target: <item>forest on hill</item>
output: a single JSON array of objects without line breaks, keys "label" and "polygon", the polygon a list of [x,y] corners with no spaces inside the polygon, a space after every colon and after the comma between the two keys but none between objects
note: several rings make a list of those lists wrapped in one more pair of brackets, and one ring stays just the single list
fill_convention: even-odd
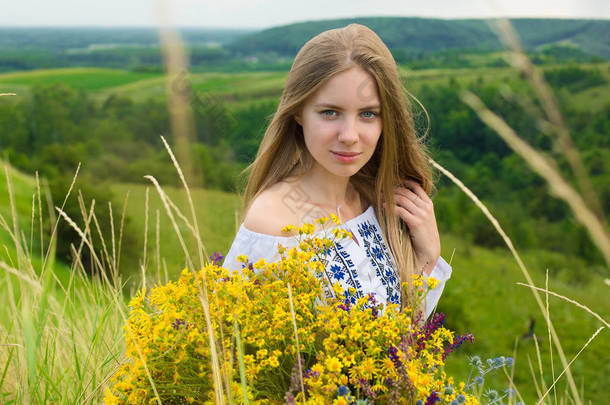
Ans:
[{"label": "forest on hill", "polygon": [[[222,71],[289,70],[291,62],[297,51],[309,38],[322,31],[355,22],[366,25],[378,33],[391,50],[397,62],[414,69],[437,67],[446,68],[470,66],[491,66],[506,65],[501,58],[496,57],[473,63],[466,55],[482,56],[491,52],[501,51],[503,46],[488,23],[481,19],[458,19],[452,20],[405,17],[365,17],[352,19],[339,19],[302,22],[260,30],[246,29],[207,29],[185,28],[179,30],[188,52],[192,70]],[[128,69],[136,71],[162,71],[162,57],[158,32],[151,28],[0,28],[0,72],[46,68],[88,66]],[[533,19],[521,18],[510,20],[520,35],[524,48],[538,64],[564,62],[597,62],[610,59],[610,22],[605,20],[559,19]]]},{"label": "forest on hill", "polygon": [[[521,78],[501,68],[469,70],[472,80],[459,71],[453,75],[448,71],[429,77],[405,77],[405,84],[423,104],[430,117],[430,122],[425,121],[423,111],[417,111],[417,125],[422,136],[428,128],[426,141],[434,159],[454,172],[493,208],[519,248],[555,251],[583,258],[603,273],[602,258],[591,243],[585,230],[574,224],[572,216],[565,204],[549,195],[544,181],[530,170],[459,98],[460,91],[468,89],[481,97],[487,105],[506,119],[526,141],[559,159],[562,165],[566,164],[539,127],[535,117],[529,115],[518,101],[532,98]],[[178,179],[160,140],[162,134],[173,144],[166,101],[163,96],[134,99],[133,86],[128,93],[103,92],[100,84],[95,85],[96,91],[77,90],[65,84],[39,83],[35,78],[4,76],[30,83],[25,96],[0,101],[0,119],[4,128],[0,140],[0,148],[14,166],[29,173],[36,170],[51,180],[55,196],[65,192],[78,163],[84,163],[80,175],[88,191],[102,201],[112,198],[102,182],[144,183],[144,175],[151,174],[165,185],[178,185]],[[267,80],[245,75],[231,82],[230,76],[219,78],[211,76],[205,81],[194,74],[191,81],[204,90],[196,91],[194,107],[196,135],[192,149],[192,158],[206,188],[235,192],[239,189],[238,174],[254,158],[266,124],[276,107],[282,81],[273,76],[268,79],[275,88],[262,87],[268,98],[250,94],[245,82],[259,86]],[[548,68],[545,72],[548,80],[558,93],[566,118],[601,201],[601,210],[610,213],[610,104],[608,100],[608,63]],[[476,244],[493,248],[504,243],[462,194],[441,177],[435,200],[440,212],[439,223],[443,231],[463,235]],[[91,73],[90,83],[103,81],[103,73]],[[68,243],[64,255],[69,256]],[[72,207],[78,214],[79,206]]]}]

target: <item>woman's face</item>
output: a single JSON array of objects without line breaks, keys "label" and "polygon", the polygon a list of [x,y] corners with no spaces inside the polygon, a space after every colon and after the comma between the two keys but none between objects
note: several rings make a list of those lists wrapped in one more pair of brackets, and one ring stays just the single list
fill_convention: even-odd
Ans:
[{"label": "woman's face", "polygon": [[[354,175],[366,164],[373,154],[382,130],[381,108],[376,82],[372,76],[359,67],[355,67],[334,75],[305,102],[300,113],[294,119],[302,126],[305,143],[314,160],[314,166],[319,165],[332,175],[344,177]],[[348,158],[344,155],[355,155]]]}]

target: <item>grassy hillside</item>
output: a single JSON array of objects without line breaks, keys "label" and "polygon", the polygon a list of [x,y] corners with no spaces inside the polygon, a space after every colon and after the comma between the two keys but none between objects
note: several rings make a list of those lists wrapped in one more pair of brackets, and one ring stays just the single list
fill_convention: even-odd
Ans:
[{"label": "grassy hillside", "polygon": [[[535,393],[527,361],[528,355],[536,365],[536,350],[532,340],[522,340],[521,336],[527,332],[530,316],[536,321],[535,331],[541,348],[547,387],[552,381],[550,377],[550,357],[544,319],[529,289],[515,283],[526,282],[509,250],[502,248],[491,250],[469,245],[458,235],[443,234],[442,239],[442,257],[452,261],[453,272],[437,310],[446,313],[448,326],[459,334],[470,332],[475,335],[476,343],[465,346],[447,365],[447,370],[461,379],[468,378],[467,355],[477,354],[488,357],[503,355],[512,357],[516,339],[518,340],[515,379],[522,394],[532,403]],[[543,287],[545,283],[545,271],[550,270],[549,289],[585,304],[607,319],[610,315],[610,302],[606,299],[608,287],[601,277],[577,258],[541,251],[523,251],[524,259],[537,286]],[[238,225],[234,217],[240,203],[235,195],[207,190],[194,190],[193,194],[203,240],[210,254],[217,250],[224,254],[228,251]],[[600,325],[592,316],[567,303],[553,297],[549,298],[551,317],[559,334],[567,357],[571,359]],[[603,354],[610,351],[610,341],[607,331],[603,331],[571,367],[579,383],[584,380],[585,398],[594,398],[604,392],[609,381],[606,373],[608,365]],[[160,243],[161,257],[165,258],[170,279],[176,278],[182,266],[183,254],[155,190],[150,189],[149,212],[160,211],[161,237]],[[112,188],[118,196],[130,192],[129,212],[140,227],[144,225],[145,186],[118,184]],[[183,190],[173,188],[164,189],[186,215],[188,211]],[[149,234],[150,257],[154,257],[155,233],[151,230]],[[503,384],[503,377],[490,379],[491,387]],[[556,374],[562,368],[554,352]],[[154,214],[149,214],[149,224],[153,222]],[[181,232],[188,233],[183,226]],[[154,270],[154,259],[150,263]]]},{"label": "grassy hillside", "polygon": [[[512,356],[516,338],[518,345],[515,366],[515,380],[519,389],[529,403],[533,401],[535,392],[528,364],[528,357],[536,364],[536,351],[532,340],[523,341],[519,338],[527,331],[530,316],[536,320],[535,332],[539,338],[546,383],[551,383],[550,359],[544,319],[528,289],[515,284],[525,280],[514,260],[505,249],[488,250],[467,244],[459,235],[443,234],[442,239],[443,257],[452,261],[453,274],[444,291],[438,310],[447,313],[447,326],[460,334],[468,332],[475,334],[475,344],[467,344],[447,363],[447,370],[460,379],[468,378],[467,355],[477,354],[487,357],[503,355]],[[607,299],[607,287],[600,276],[596,275],[577,258],[537,251],[524,251],[524,260],[537,286],[544,286],[546,268],[550,272],[549,288],[588,306],[607,319],[610,314],[610,303]],[[228,251],[238,224],[235,215],[240,203],[236,195],[208,190],[192,190],[203,241],[210,255],[217,250],[224,254]],[[166,269],[170,279],[175,279],[184,264],[184,257],[168,218],[155,189],[149,187],[147,279],[152,284],[158,272],[163,275]],[[568,359],[572,358],[600,324],[592,316],[571,305],[552,297],[549,301],[551,316],[559,335]],[[609,370],[605,355],[610,349],[607,331],[603,332],[571,366],[579,384],[584,381],[584,397],[588,399],[599,398],[606,390]],[[128,213],[144,239],[146,216],[145,204],[146,186],[117,183],[111,190],[122,200],[129,190]],[[32,195],[35,189],[33,178],[14,172],[12,179],[16,205],[22,229],[28,229]],[[165,191],[186,216],[188,212],[184,191],[166,186]],[[6,188],[6,180],[0,181],[3,198],[0,202],[0,211],[5,218],[9,211]],[[156,259],[156,223],[157,211],[159,216],[159,251],[162,265],[159,271]],[[503,388],[505,378],[489,378],[488,387]],[[54,273],[65,281],[69,271],[62,265],[57,265]],[[2,328],[11,330],[9,314],[5,313],[0,318]],[[0,232],[2,240],[11,254],[11,244],[5,232]],[[56,299],[61,300],[63,295],[60,288],[55,288]],[[555,352],[555,375],[561,369]],[[181,231],[189,241],[187,227],[181,226]],[[5,291],[7,279],[6,275],[0,289]],[[133,288],[138,284],[137,277],[130,282]],[[80,320],[75,318],[73,327],[78,328]],[[559,390],[563,391],[564,383],[559,382]],[[89,288],[78,284],[75,288]]]},{"label": "grassy hillside", "polygon": [[[61,83],[77,90],[84,90],[101,101],[113,94],[131,97],[135,100],[143,100],[153,97],[164,98],[167,90],[164,76],[159,73],[140,73],[123,70],[92,68],[65,68],[0,74],[0,87],[3,92],[16,92],[21,97],[27,95],[29,87],[34,84]],[[287,72],[271,72],[225,73],[212,72],[208,73],[191,73],[189,77],[196,96],[202,99],[209,97],[219,98],[234,108],[245,108],[253,102],[270,101],[277,101],[284,86]],[[475,68],[410,70],[403,67],[400,73],[407,89],[416,96],[423,85],[430,86],[452,83],[465,84],[477,82],[510,84],[516,92],[523,84],[513,69],[506,67],[483,67]],[[607,82],[570,95],[568,101],[576,108],[589,108],[592,102],[598,109],[610,100],[610,94],[607,90],[607,83],[610,79],[610,63],[579,64],[579,68],[598,70]],[[550,65],[544,69],[550,71],[562,67]],[[17,97],[12,99],[3,102],[17,101]]]},{"label": "grassy hillside", "polygon": [[[49,241],[50,229],[49,212],[55,208],[49,206],[45,190],[44,179],[41,179],[40,189],[40,196],[43,221],[44,245],[41,253],[40,234],[40,222],[37,185],[34,177],[23,173],[10,166],[7,167],[15,213],[17,217],[17,227],[20,239],[27,247],[28,254],[36,264],[35,268],[39,269],[43,258],[47,253]],[[0,214],[8,225],[12,233],[15,228],[7,179],[5,172],[5,163],[0,160],[0,165],[2,172],[0,178]],[[17,254],[14,241],[10,233],[4,227],[0,228],[0,241],[3,245],[0,251],[0,260],[13,264],[17,264]],[[61,280],[68,280],[70,272],[69,266],[60,262],[54,262],[56,273]],[[55,196],[54,206],[61,206],[60,196]],[[52,254],[50,260],[53,262]]]}]

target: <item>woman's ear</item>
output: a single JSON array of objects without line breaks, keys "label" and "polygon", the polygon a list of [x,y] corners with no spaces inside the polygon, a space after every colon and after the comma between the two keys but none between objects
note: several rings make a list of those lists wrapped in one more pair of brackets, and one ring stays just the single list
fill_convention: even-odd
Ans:
[{"label": "woman's ear", "polygon": [[296,114],[293,116],[295,120],[298,124],[302,126],[300,114]]}]

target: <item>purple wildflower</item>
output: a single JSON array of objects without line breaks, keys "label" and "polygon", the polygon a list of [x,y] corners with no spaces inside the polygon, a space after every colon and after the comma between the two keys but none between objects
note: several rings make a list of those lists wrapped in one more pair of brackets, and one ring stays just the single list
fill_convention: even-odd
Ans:
[{"label": "purple wildflower", "polygon": [[374,296],[375,293],[370,293],[368,296],[369,299],[368,306],[372,308],[372,317],[373,319],[377,319],[379,315],[379,305],[377,305],[377,302]]},{"label": "purple wildflower", "polygon": [[370,383],[366,380],[360,377],[359,382],[360,386],[365,396],[372,402],[376,399],[377,395],[372,389]]},{"label": "purple wildflower", "polygon": [[315,378],[319,377],[320,373],[316,371],[312,371],[312,370],[310,367],[305,373],[304,371],[303,377],[304,379],[311,378]]},{"label": "purple wildflower", "polygon": [[348,303],[338,304],[338,308],[344,310],[345,312],[349,312],[351,308],[350,304]]},{"label": "purple wildflower", "polygon": [[248,259],[246,259],[246,262],[241,264],[242,268],[248,267],[248,269],[253,270],[253,263]]},{"label": "purple wildflower", "polygon": [[444,350],[442,357],[443,360],[445,360],[449,354],[456,350],[458,348],[467,340],[471,342],[472,344],[474,341],[474,337],[472,334],[468,333],[465,335],[456,337],[453,341],[453,344],[448,345]]},{"label": "purple wildflower", "polygon": [[428,396],[426,400],[425,405],[433,405],[437,402],[441,400],[440,399],[435,391],[432,391],[430,395]]},{"label": "purple wildflower", "polygon": [[183,324],[188,330],[189,325],[187,324],[185,320],[180,319],[176,318],[172,323],[172,327],[175,329],[179,329]]},{"label": "purple wildflower", "polygon": [[222,259],[225,257],[218,251],[214,252],[209,258],[213,263],[214,265],[219,266],[222,264]]},{"label": "purple wildflower", "polygon": [[397,368],[398,368],[400,364],[400,360],[397,354],[398,353],[398,349],[395,346],[391,345],[390,346],[388,349],[388,356],[393,362]]},{"label": "purple wildflower", "polygon": [[[429,340],[434,331],[443,325],[444,321],[445,315],[444,313],[435,313],[425,324],[422,330],[413,332],[409,338],[411,345],[414,349],[418,353],[425,348],[425,342]],[[419,337],[420,333],[424,336],[421,338]]]}]

